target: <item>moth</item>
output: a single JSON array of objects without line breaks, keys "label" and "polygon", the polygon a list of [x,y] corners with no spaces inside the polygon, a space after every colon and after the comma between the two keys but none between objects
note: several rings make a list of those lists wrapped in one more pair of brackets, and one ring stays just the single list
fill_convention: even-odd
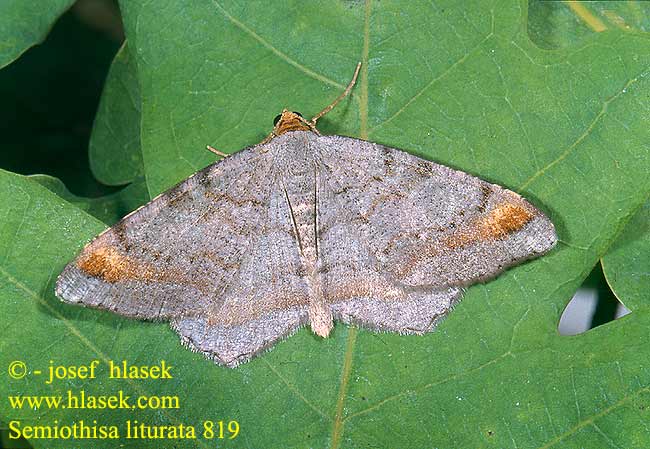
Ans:
[{"label": "moth", "polygon": [[316,335],[327,338],[336,320],[378,331],[421,334],[431,331],[462,297],[463,287],[492,278],[506,268],[548,252],[558,240],[552,223],[542,212],[514,192],[462,172],[417,157],[398,149],[345,136],[322,136],[316,127],[317,121],[351,92],[359,72],[359,64],[348,87],[335,101],[310,120],[285,109],[277,118],[272,133],[262,142],[231,155],[220,154],[226,157],[187,178],[96,237],[63,271],[56,282],[56,294],[65,302],[109,310],[118,314],[139,319],[168,321],[187,346],[228,367],[236,367],[308,323]]}]

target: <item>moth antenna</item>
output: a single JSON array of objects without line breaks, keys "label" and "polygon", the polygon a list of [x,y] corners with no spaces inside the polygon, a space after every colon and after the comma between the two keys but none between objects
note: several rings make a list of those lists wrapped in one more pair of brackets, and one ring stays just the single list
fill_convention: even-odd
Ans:
[{"label": "moth antenna", "polygon": [[361,62],[358,62],[353,76],[350,82],[342,94],[310,120],[311,125],[315,126],[317,120],[326,114],[330,111],[342,100],[347,96],[348,96],[355,84],[362,64]]},{"label": "moth antenna", "polygon": [[301,116],[297,116],[297,119],[301,122],[308,126],[311,130],[313,132],[319,136],[321,135],[319,131],[316,129],[314,119],[308,121],[302,117]]},{"label": "moth antenna", "polygon": [[207,150],[219,156],[224,157],[224,158],[228,156],[228,154],[222,152],[209,145],[207,145]]}]

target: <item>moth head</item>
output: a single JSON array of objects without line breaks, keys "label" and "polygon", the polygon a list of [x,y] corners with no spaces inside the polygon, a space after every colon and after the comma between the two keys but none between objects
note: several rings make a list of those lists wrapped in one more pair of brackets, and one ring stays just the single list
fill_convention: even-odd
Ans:
[{"label": "moth head", "polygon": [[281,114],[279,114],[274,118],[273,123],[274,127],[277,126],[280,121],[283,120],[287,121],[288,120],[294,120],[297,118],[294,116],[303,117],[303,115],[299,112],[293,111],[291,112],[285,109],[284,109]]},{"label": "moth head", "polygon": [[314,131],[315,127],[309,121],[305,120],[299,112],[294,112],[284,109],[281,114],[277,115],[274,120],[274,126],[273,133],[276,137],[287,132],[296,131]]}]

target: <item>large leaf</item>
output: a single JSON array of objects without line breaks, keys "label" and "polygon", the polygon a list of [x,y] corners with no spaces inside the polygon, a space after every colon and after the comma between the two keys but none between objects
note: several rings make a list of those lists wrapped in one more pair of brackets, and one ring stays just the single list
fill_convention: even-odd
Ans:
[{"label": "large leaf", "polygon": [[75,0],[49,0],[46,7],[42,3],[20,0],[3,0],[0,4],[0,68],[4,67],[20,56],[26,50],[42,41],[57,18],[73,4]]},{"label": "large leaf", "polygon": [[[53,279],[84,243],[104,227],[35,182],[6,173],[0,177],[0,279],[1,311],[12,338],[0,342],[0,367],[18,358],[34,369],[45,369],[50,358],[61,364],[87,363],[94,358],[153,364],[163,358],[173,365],[173,380],[129,382],[101,379],[44,385],[37,376],[1,384],[1,394],[44,394],[83,388],[89,394],[106,394],[121,389],[130,394],[178,394],[182,402],[180,410],[117,410],[2,411],[1,419],[72,422],[82,418],[123,426],[127,418],[157,424],[199,424],[205,419],[237,419],[242,433],[232,441],[200,441],[198,447],[519,447],[645,447],[650,441],[645,425],[649,398],[650,350],[646,344],[650,315],[640,307],[627,317],[576,337],[560,337],[556,330],[559,315],[570,297],[650,192],[648,145],[650,40],[646,34],[613,30],[585,37],[580,46],[545,52],[530,42],[526,28],[527,5],[508,2],[273,2],[123,2],[121,7],[141,89],[141,142],[148,190],[156,194],[211,161],[205,143],[230,152],[259,141],[270,130],[272,117],[284,107],[312,115],[338,95],[359,59],[364,67],[355,94],[322,121],[321,131],[355,136],[402,148],[516,189],[550,214],[562,241],[551,254],[511,270],[488,284],[474,286],[438,330],[424,337],[378,334],[337,324],[331,339],[321,340],[304,329],[268,353],[234,370],[219,367],[182,348],[166,325],[142,323],[58,303],[52,293]],[[76,442],[87,447],[115,447],[115,441],[96,440]],[[36,447],[68,447],[69,441],[32,441]],[[159,440],[136,440],[137,447],[160,447]]]}]

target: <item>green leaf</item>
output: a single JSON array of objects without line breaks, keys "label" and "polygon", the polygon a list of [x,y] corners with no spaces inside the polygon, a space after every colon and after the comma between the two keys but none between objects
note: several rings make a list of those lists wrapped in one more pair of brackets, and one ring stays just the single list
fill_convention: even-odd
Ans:
[{"label": "green leaf", "polygon": [[631,219],[613,246],[602,259],[603,271],[612,290],[620,301],[632,311],[647,308],[650,297],[650,274],[648,270],[650,266],[650,202],[646,202]]},{"label": "green leaf", "polygon": [[111,225],[130,212],[138,208],[149,200],[148,193],[145,186],[144,179],[140,178],[117,193],[95,198],[87,198],[77,196],[71,193],[59,179],[46,175],[32,175],[27,178],[40,184],[67,201],[105,223]]},{"label": "green leaf", "polygon": [[[649,139],[650,39],[646,33],[612,30],[590,35],[579,45],[551,51],[538,49],[528,38],[526,3],[495,2],[242,2],[209,0],[185,4],[169,0],[147,3],[123,0],[121,8],[141,90],[141,140],[145,176],[150,193],[159,193],[213,160],[204,144],[231,152],[260,141],[271,129],[272,119],[284,106],[311,116],[339,95],[359,59],[364,65],[355,93],[319,122],[322,133],[355,136],[405,149],[517,190],[551,215],[561,241],[551,254],[510,270],[491,282],[469,288],[463,301],[436,331],[423,337],[379,334],[338,324],[330,339],[319,339],[305,329],[249,363],[231,371],[182,348],[175,334],[163,324],[143,323],[59,303],[51,292],[55,277],[86,241],[104,228],[100,223],[31,180],[5,173],[0,176],[0,312],[12,337],[0,342],[0,367],[19,359],[36,369],[46,369],[49,358],[64,365],[111,359],[151,365],[163,359],[174,365],[172,381],[79,380],[48,386],[33,375],[0,384],[0,394],[59,394],[70,388],[97,395],[123,390],[130,395],[180,395],[179,410],[93,410],[20,411],[0,409],[0,419],[72,422],[81,419],[122,426],[128,418],[154,424],[200,424],[204,420],[237,419],[242,430],[235,440],[190,442],[197,447],[473,447],[646,447],[650,442],[644,423],[650,410],[650,350],[646,344],[650,315],[645,308],[579,336],[564,337],[557,334],[557,323],[566,303],[650,192]],[[69,447],[70,441],[31,440],[35,447]],[[92,440],[85,447],[116,447],[113,440]],[[137,447],[160,447],[160,440],[136,440]]]},{"label": "green leaf", "polygon": [[110,185],[121,185],[126,184],[143,175],[142,158],[140,146],[140,98],[139,87],[133,59],[125,42],[115,57],[109,72],[95,120],[89,147],[89,156],[91,168],[95,176],[100,182]]},{"label": "green leaf", "polygon": [[58,17],[66,11],[74,2],[73,0],[48,0],[46,6],[40,2],[35,2],[20,0],[3,0],[0,4],[0,69],[16,59],[30,47],[39,43],[43,40]]}]

